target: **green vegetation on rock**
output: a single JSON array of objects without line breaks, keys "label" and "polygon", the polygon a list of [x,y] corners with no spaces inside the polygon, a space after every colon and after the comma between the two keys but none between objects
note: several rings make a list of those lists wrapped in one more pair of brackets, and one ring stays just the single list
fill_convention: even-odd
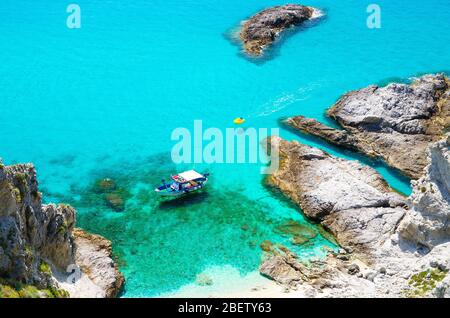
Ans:
[{"label": "green vegetation on rock", "polygon": [[0,280],[0,298],[67,298],[70,296],[68,292],[62,289],[58,289],[54,287],[50,287],[47,289],[39,289],[32,285],[23,285],[19,283],[12,284],[4,280]]},{"label": "green vegetation on rock", "polygon": [[24,183],[25,183],[26,179],[26,177],[24,173],[19,172],[15,174],[15,177],[19,182]]},{"label": "green vegetation on rock", "polygon": [[18,292],[20,298],[41,298],[41,293],[35,286],[29,285],[25,285],[27,286],[22,287]]},{"label": "green vegetation on rock", "polygon": [[410,290],[405,291],[405,296],[414,298],[419,297],[423,297],[425,296],[436,287],[438,283],[444,279],[448,271],[443,271],[439,269],[428,269],[428,270],[420,272],[416,274],[412,275],[408,282],[408,283],[411,288]]},{"label": "green vegetation on rock", "polygon": [[0,298],[20,298],[19,294],[15,289],[8,285],[6,285],[0,284]]},{"label": "green vegetation on rock", "polygon": [[19,189],[15,187],[14,186],[11,190],[11,191],[15,198],[17,203],[21,203],[22,201],[22,197],[21,193]]},{"label": "green vegetation on rock", "polygon": [[55,298],[69,298],[70,296],[69,292],[63,289],[58,289],[54,287],[48,287],[50,288],[44,291],[48,292],[47,291]]},{"label": "green vegetation on rock", "polygon": [[40,264],[39,268],[40,272],[41,272],[47,275],[51,275],[52,273],[50,266],[46,262],[42,261]]},{"label": "green vegetation on rock", "polygon": [[33,252],[30,246],[29,245],[25,245],[25,246],[24,250],[27,257],[31,257],[33,256]]}]

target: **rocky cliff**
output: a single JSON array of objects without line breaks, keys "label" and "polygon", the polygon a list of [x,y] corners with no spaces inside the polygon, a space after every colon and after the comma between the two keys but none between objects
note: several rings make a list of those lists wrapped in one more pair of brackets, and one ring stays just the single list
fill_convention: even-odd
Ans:
[{"label": "rocky cliff", "polygon": [[393,83],[385,87],[372,86],[346,94],[339,99],[337,103],[328,110],[327,114],[341,125],[343,130],[334,129],[320,123],[313,119],[308,119],[301,116],[291,118],[287,120],[287,124],[300,131],[320,137],[339,146],[353,149],[373,157],[383,159],[391,166],[398,169],[408,176],[414,179],[420,178],[427,163],[426,154],[430,144],[441,139],[450,126],[450,80],[442,74],[426,75],[413,81],[410,85]]},{"label": "rocky cliff", "polygon": [[243,42],[244,49],[249,55],[256,56],[262,55],[263,51],[266,47],[274,42],[281,32],[291,27],[300,25],[313,18],[317,15],[318,10],[314,8],[300,5],[289,4],[282,6],[277,6],[263,10],[251,17],[243,23],[240,33],[240,37]]},{"label": "rocky cliff", "polygon": [[336,158],[320,150],[294,142],[290,143],[274,137],[270,141],[279,143],[282,164],[278,172],[269,177],[268,181],[299,205],[306,215],[321,223],[332,232],[343,248],[337,253],[331,253],[325,261],[304,262],[284,248],[274,248],[268,252],[260,268],[261,273],[289,287],[302,290],[303,294],[318,297],[450,297],[450,237],[448,229],[448,218],[450,214],[449,177],[450,158],[449,153],[450,142],[448,137],[431,145],[428,152],[426,174],[413,184],[413,194],[406,200],[390,190],[377,172],[356,162]]},{"label": "rocky cliff", "polygon": [[[34,296],[64,296],[68,294],[60,287],[65,283],[70,273],[65,272],[69,266],[76,266],[79,261],[81,249],[85,244],[80,244],[80,235],[74,236],[76,213],[72,207],[66,205],[42,204],[42,196],[38,189],[38,183],[33,165],[29,164],[6,166],[0,162],[0,287],[0,296],[19,295],[25,287],[36,292]],[[115,281],[115,290],[106,289],[103,296],[115,296],[123,283],[123,279],[111,259],[110,247],[106,246],[95,255],[96,259],[91,255],[92,262],[83,262],[84,274],[85,278],[103,273],[111,273]],[[92,296],[76,290],[83,287],[76,282],[68,284],[74,293],[80,296]],[[99,269],[97,262],[103,261],[109,263],[109,268]],[[15,292],[11,286],[15,286]]]}]

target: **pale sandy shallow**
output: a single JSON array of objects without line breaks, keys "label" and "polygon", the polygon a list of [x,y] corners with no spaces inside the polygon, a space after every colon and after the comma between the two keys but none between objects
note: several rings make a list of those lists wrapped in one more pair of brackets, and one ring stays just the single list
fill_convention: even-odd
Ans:
[{"label": "pale sandy shallow", "polygon": [[[288,293],[285,288],[279,285],[273,281],[260,275],[258,271],[251,272],[245,275],[241,275],[237,269],[231,266],[216,266],[208,268],[200,274],[204,275],[212,279],[212,285],[201,286],[194,281],[173,292],[165,293],[158,296],[164,298],[289,298],[293,297],[298,298],[308,297],[301,291],[296,291],[290,290]],[[101,298],[105,297],[104,292],[96,285],[84,274],[73,284],[66,281],[67,275],[54,271],[55,277],[61,287],[69,292],[72,298]]]},{"label": "pale sandy shallow", "polygon": [[285,288],[266,278],[260,275],[258,271],[252,272],[242,276],[237,269],[230,266],[224,266],[222,267],[211,267],[206,269],[202,274],[212,279],[212,285],[206,286],[201,286],[193,282],[182,287],[176,291],[159,295],[159,297],[169,298],[173,297],[190,298],[195,298],[199,297],[204,298],[268,298],[307,297],[300,291],[294,291],[286,292]]},{"label": "pale sandy shallow", "polygon": [[59,286],[63,289],[69,292],[71,298],[105,298],[105,292],[89,278],[86,274],[82,273],[75,283],[71,283],[69,279],[67,274],[61,272],[54,268],[53,268],[52,272],[55,280],[57,281]]}]

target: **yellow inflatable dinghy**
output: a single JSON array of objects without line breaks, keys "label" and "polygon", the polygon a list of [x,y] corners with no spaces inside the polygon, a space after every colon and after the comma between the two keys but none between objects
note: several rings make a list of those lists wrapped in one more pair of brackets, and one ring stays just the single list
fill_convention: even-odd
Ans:
[{"label": "yellow inflatable dinghy", "polygon": [[245,119],[241,117],[237,117],[239,118],[236,118],[232,121],[236,124],[239,125],[244,123],[245,121]]}]

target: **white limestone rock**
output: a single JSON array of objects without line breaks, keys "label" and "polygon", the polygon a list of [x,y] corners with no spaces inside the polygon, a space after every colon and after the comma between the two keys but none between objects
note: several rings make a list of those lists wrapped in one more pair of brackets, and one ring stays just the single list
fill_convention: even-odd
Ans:
[{"label": "white limestone rock", "polygon": [[426,169],[426,174],[421,178],[413,183],[413,192],[408,201],[410,209],[405,218],[400,225],[399,230],[401,237],[412,242],[426,246],[430,249],[439,244],[448,241],[450,237],[450,137],[430,146],[428,158],[429,163]]},{"label": "white limestone rock", "polygon": [[390,237],[405,212],[406,200],[388,187],[380,175],[372,168],[359,163],[334,157],[320,150],[294,142],[289,142],[273,137],[270,141],[279,143],[282,165],[280,169],[268,178],[269,183],[278,188],[299,205],[307,216],[325,225],[343,246],[358,249],[369,249],[374,248]]}]

